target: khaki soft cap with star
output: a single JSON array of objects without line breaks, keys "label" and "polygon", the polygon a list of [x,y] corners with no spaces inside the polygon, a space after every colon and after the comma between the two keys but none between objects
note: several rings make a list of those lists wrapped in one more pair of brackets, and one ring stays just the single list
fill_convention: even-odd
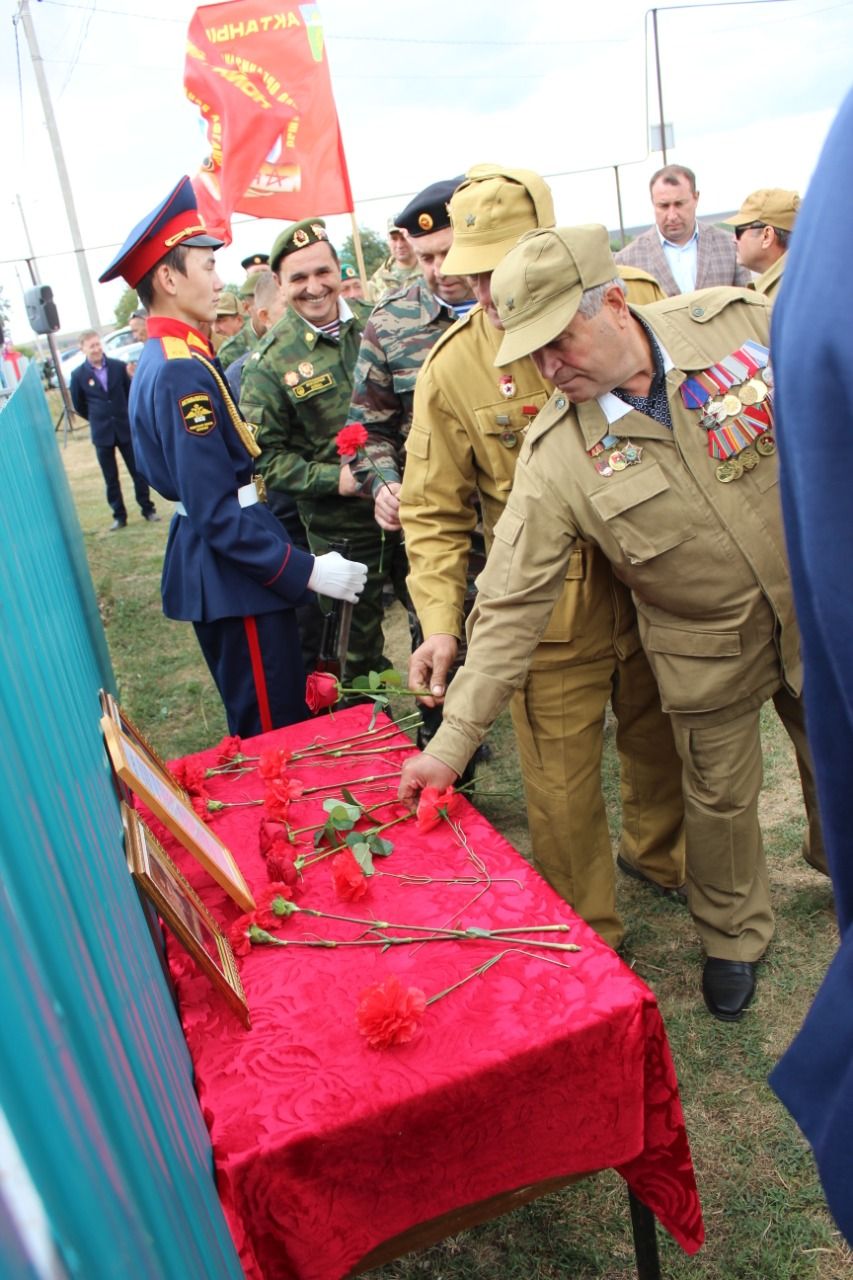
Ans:
[{"label": "khaki soft cap with star", "polygon": [[491,295],[504,329],[504,337],[494,364],[502,366],[529,354],[556,338],[571,322],[577,312],[584,291],[609,282],[619,275],[611,250],[608,232],[604,226],[591,224],[586,226],[541,229],[525,234],[494,271],[491,282]]}]

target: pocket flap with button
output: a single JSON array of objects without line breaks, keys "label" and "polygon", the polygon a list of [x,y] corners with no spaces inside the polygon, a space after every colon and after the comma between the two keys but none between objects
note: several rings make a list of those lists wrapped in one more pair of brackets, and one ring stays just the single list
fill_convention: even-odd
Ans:
[{"label": "pocket flap with button", "polygon": [[712,658],[739,657],[742,651],[741,638],[739,632],[719,632],[697,631],[673,627],[651,625],[643,638],[644,646],[651,652],[687,657]]}]

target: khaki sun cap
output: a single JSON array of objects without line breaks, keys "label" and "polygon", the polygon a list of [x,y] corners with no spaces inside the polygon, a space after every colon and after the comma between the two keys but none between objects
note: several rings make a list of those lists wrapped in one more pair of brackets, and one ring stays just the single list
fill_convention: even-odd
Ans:
[{"label": "khaki sun cap", "polygon": [[553,200],[549,186],[539,174],[525,169],[505,168],[494,164],[484,163],[472,166],[450,200],[449,211],[454,234],[453,243],[442,267],[444,274],[471,275],[492,271],[523,234],[541,227],[553,227],[555,223]]},{"label": "khaki sun cap", "polygon": [[746,197],[740,210],[724,222],[735,227],[744,226],[757,222],[785,231],[792,231],[801,202],[798,192],[783,189],[774,188],[757,190]]},{"label": "khaki sun cap", "polygon": [[537,230],[524,235],[496,269],[491,282],[491,296],[505,331],[495,364],[502,366],[541,348],[558,336],[571,322],[577,311],[584,291],[609,282],[619,275],[611,252],[608,232],[603,225],[580,226]]}]

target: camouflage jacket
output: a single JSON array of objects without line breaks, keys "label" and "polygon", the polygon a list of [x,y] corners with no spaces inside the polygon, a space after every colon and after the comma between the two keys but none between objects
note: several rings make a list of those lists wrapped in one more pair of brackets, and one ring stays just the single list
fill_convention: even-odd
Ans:
[{"label": "camouflage jacket", "polygon": [[232,363],[246,353],[251,351],[257,343],[250,319],[246,319],[241,330],[222,343],[217,352],[217,356],[224,371]]},{"label": "camouflage jacket", "polygon": [[367,304],[351,299],[347,301],[350,314],[342,323],[339,342],[324,336],[289,308],[262,340],[243,367],[240,404],[246,418],[257,427],[257,441],[262,449],[257,466],[270,488],[293,495],[306,528],[325,536],[339,533],[341,525],[372,523],[372,505],[338,495],[340,464],[335,442],[337,432],[346,424],[352,389],[352,377],[364,324],[371,310]]},{"label": "camouflage jacket", "polygon": [[422,278],[421,270],[417,261],[412,267],[407,267],[400,264],[390,255],[372,275],[368,283],[368,297],[374,304],[384,300],[391,294],[406,288],[416,280]]},{"label": "camouflage jacket", "polygon": [[420,277],[406,289],[391,295],[374,309],[364,330],[354,378],[349,420],[363,423],[370,435],[364,454],[350,467],[362,482],[362,492],[374,496],[384,480],[400,482],[402,476],[403,448],[412,420],[415,384],[419,370],[436,341],[456,320],[455,314],[430,291]]}]

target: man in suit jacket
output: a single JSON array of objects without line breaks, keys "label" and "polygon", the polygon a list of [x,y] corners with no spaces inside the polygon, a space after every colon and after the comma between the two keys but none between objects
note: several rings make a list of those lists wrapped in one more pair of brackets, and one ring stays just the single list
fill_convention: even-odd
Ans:
[{"label": "man in suit jacket", "polygon": [[735,240],[731,235],[711,225],[701,225],[695,217],[699,197],[694,173],[684,166],[669,165],[653,174],[650,187],[656,224],[615,255],[617,263],[631,265],[651,272],[668,296],[720,285],[749,285],[751,277],[749,272],[737,262]]},{"label": "man in suit jacket", "polygon": [[137,470],[131,442],[128,403],[131,381],[126,365],[120,360],[108,358],[104,355],[100,337],[93,329],[81,334],[80,345],[87,359],[71,373],[70,392],[75,411],[90,422],[91,437],[105,481],[107,500],[113,512],[114,520],[109,531],[114,532],[127,526],[127,513],[119,477],[116,449],[121,453],[134,484],[135,496],[145,520],[154,522],[159,521],[147,482]]}]

